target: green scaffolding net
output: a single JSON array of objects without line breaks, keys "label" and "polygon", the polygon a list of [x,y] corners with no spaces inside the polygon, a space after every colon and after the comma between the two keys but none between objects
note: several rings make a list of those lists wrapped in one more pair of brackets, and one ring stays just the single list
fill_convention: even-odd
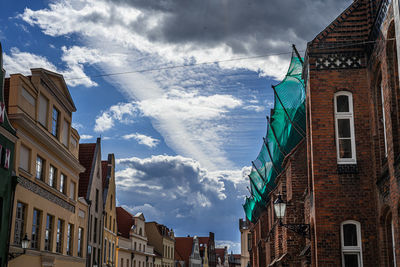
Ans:
[{"label": "green scaffolding net", "polygon": [[305,101],[305,89],[304,82],[301,78],[303,63],[297,52],[293,51],[289,68],[287,73],[282,82],[273,87],[274,93],[274,106],[268,119],[268,124],[267,133],[260,151],[256,159],[252,163],[252,169],[249,175],[251,196],[247,197],[243,206],[247,218],[252,222],[256,222],[269,197],[269,193],[275,188],[275,178],[279,175],[282,170],[282,163],[285,157],[302,139],[305,135],[306,130]]}]

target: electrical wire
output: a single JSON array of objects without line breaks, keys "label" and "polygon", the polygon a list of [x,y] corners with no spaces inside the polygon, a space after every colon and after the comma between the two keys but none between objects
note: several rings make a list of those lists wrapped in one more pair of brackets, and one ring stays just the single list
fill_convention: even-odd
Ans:
[{"label": "electrical wire", "polygon": [[[253,59],[276,56],[291,54],[292,51],[288,52],[272,53],[267,54],[245,57],[228,59],[224,60],[212,61],[198,63],[179,65],[168,66],[148,69],[128,71],[124,72],[107,73],[85,77],[65,78],[65,80],[77,80],[104,77],[120,75],[139,73],[143,73],[155,71],[167,70],[181,68],[192,67],[196,66],[216,64],[220,63],[237,61]],[[353,46],[357,46],[371,44],[383,41],[391,41],[396,39],[391,37],[390,39],[375,41],[365,41],[357,43],[353,43],[336,46],[321,46],[315,48],[324,49],[337,49],[349,47]],[[305,52],[304,50],[300,50],[301,53]]]}]

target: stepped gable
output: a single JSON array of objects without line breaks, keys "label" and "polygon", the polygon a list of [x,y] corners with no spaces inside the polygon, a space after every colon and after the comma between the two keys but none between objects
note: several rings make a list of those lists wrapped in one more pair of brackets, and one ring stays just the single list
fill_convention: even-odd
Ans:
[{"label": "stepped gable", "polygon": [[129,239],[130,237],[130,231],[132,227],[134,224],[134,218],[132,214],[131,214],[123,208],[121,207],[116,207],[117,223],[118,235]]},{"label": "stepped gable", "polygon": [[95,157],[95,153],[96,143],[82,143],[84,144],[79,144],[79,161],[81,165],[85,167],[85,171],[79,174],[79,188],[78,193],[79,197],[83,197],[86,198],[90,180],[92,169],[92,165]]}]

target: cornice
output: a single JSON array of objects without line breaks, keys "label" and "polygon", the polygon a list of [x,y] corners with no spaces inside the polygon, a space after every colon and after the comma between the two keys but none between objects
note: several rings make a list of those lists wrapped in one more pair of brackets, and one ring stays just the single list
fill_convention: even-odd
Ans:
[{"label": "cornice", "polygon": [[[24,113],[18,113],[16,114],[10,114],[9,117],[11,121],[14,121],[23,127],[27,131],[33,135],[51,151],[52,151],[64,161],[71,166],[71,167],[79,172],[83,172],[85,169],[79,162],[79,160],[77,159],[59,143],[48,136],[48,134],[38,127],[35,122]],[[17,137],[18,135],[18,129],[17,131]]]}]

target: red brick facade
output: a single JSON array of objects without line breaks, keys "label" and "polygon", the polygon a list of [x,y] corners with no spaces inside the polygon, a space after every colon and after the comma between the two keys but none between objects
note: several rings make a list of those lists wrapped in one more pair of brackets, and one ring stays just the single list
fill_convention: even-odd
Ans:
[{"label": "red brick facade", "polygon": [[[400,266],[400,216],[399,211],[400,185],[400,92],[396,46],[393,1],[357,0],[313,40],[309,42],[306,54],[303,75],[306,85],[307,136],[285,159],[283,166],[284,171],[277,177],[277,186],[258,221],[251,225],[252,241],[250,255],[252,266],[345,266],[344,262],[354,264],[349,266]],[[354,147],[344,145],[338,148],[338,144],[351,144],[339,132],[339,123],[343,123],[335,112],[336,96],[345,94],[353,110],[345,115],[353,126]],[[280,192],[288,207],[283,224],[310,224],[310,237],[305,237],[279,225],[273,210],[273,202]],[[348,242],[346,228],[342,224],[350,224],[360,231]],[[350,248],[348,243],[357,244]]]}]

